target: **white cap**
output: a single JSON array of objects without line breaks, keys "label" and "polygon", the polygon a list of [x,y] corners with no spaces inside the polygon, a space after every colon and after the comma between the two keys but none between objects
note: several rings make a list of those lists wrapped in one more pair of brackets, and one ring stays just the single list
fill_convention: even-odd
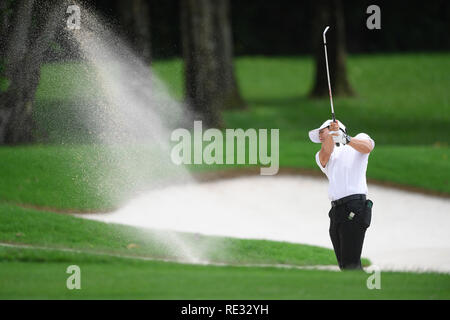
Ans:
[{"label": "white cap", "polygon": [[[319,135],[319,131],[324,128],[329,126],[333,121],[334,120],[328,119],[330,120],[326,120],[319,128],[309,131],[309,137],[313,143],[321,143],[320,140]],[[346,133],[346,127],[338,120],[336,120],[338,124],[340,129],[344,130]]]}]

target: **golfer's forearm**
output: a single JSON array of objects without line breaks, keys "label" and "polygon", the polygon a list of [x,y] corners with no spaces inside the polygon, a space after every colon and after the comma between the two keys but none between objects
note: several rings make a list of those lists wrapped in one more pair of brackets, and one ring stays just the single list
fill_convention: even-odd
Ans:
[{"label": "golfer's forearm", "polygon": [[331,155],[332,151],[333,153],[334,148],[334,144],[335,146],[333,139],[331,135],[328,135],[325,139],[322,145],[322,150],[324,150],[324,152],[330,155]]},{"label": "golfer's forearm", "polygon": [[362,153],[369,153],[371,152],[373,148],[371,142],[367,140],[364,140],[352,138],[349,144],[348,142],[348,145],[352,147],[356,150]]},{"label": "golfer's forearm", "polygon": [[334,144],[333,140],[330,135],[329,137],[326,138],[326,139],[322,145],[322,147],[319,154],[319,159],[323,167],[325,167],[328,162],[330,157],[332,153],[334,148]]}]

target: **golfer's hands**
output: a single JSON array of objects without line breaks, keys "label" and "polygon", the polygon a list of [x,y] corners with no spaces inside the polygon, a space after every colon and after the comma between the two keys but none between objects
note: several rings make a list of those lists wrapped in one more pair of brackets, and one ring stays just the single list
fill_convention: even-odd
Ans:
[{"label": "golfer's hands", "polygon": [[332,122],[330,125],[330,126],[329,130],[332,131],[341,131],[339,130],[339,126],[337,122],[336,120],[336,122]]},{"label": "golfer's hands", "polygon": [[329,133],[331,136],[334,142],[337,143],[336,141],[336,137],[340,134],[338,133],[342,131],[339,130],[339,126],[337,121],[333,122],[329,125]]},{"label": "golfer's hands", "polygon": [[344,145],[346,144],[346,139],[345,135],[342,130],[339,129],[339,125],[337,121],[331,123],[330,126],[329,130],[330,130],[329,134],[331,135],[334,142],[335,143],[340,143]]},{"label": "golfer's hands", "polygon": [[344,145],[347,143],[346,137],[344,133],[340,130],[336,131],[331,131],[330,133],[332,136],[334,143],[340,143]]}]

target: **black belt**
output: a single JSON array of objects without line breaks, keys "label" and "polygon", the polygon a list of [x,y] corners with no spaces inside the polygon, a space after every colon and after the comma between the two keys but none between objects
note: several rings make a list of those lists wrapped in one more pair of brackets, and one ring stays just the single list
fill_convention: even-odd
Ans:
[{"label": "black belt", "polygon": [[337,200],[331,202],[332,207],[333,207],[344,204],[345,203],[352,200],[366,200],[366,195],[364,194],[356,194],[348,196],[347,196]]}]

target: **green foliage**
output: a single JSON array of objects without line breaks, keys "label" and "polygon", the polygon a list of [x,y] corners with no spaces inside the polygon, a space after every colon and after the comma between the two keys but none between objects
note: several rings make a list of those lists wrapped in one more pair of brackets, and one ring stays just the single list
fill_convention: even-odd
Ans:
[{"label": "green foliage", "polygon": [[0,76],[0,93],[2,92],[6,92],[9,87],[10,83],[10,82],[7,78],[3,77]]}]

